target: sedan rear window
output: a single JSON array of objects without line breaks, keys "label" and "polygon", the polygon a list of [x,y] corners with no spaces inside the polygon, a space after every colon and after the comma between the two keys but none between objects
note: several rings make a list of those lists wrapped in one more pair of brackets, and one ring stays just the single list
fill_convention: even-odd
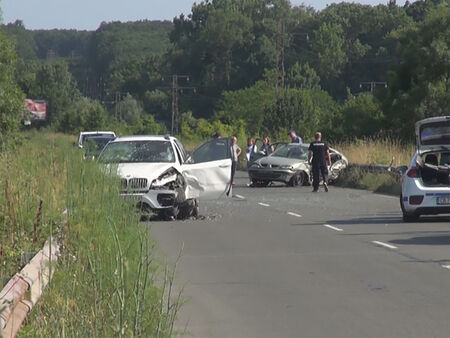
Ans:
[{"label": "sedan rear window", "polygon": [[172,144],[168,141],[122,141],[116,142],[109,143],[101,154],[99,158],[100,161],[106,163],[164,163],[175,162],[175,156]]},{"label": "sedan rear window", "polygon": [[308,149],[306,146],[300,145],[290,144],[286,144],[288,145],[283,146],[275,151],[272,155],[272,156],[289,158],[293,158],[303,160],[307,160],[308,153]]}]

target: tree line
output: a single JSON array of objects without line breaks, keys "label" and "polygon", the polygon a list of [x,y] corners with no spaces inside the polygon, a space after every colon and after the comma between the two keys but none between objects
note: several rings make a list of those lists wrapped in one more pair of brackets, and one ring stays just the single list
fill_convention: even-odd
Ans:
[{"label": "tree line", "polygon": [[[115,22],[103,23],[94,31],[58,30],[27,30],[20,21],[4,25],[0,34],[1,57],[10,60],[1,64],[0,82],[10,84],[10,97],[44,99],[48,101],[49,125],[54,129],[65,132],[109,127],[125,133],[160,133],[170,131],[173,108],[180,112],[176,130],[185,138],[208,137],[211,131],[252,136],[270,135],[275,138],[285,138],[286,131],[293,128],[306,139],[310,139],[315,131],[320,129],[328,138],[335,141],[392,134],[406,140],[412,137],[414,122],[424,117],[450,114],[450,15],[449,0],[421,0],[399,6],[392,0],[385,5],[371,6],[352,3],[331,4],[319,12],[308,6],[294,6],[287,0],[205,0],[193,5],[191,12],[177,17],[172,22],[164,21]],[[0,96],[0,110],[9,101]],[[19,106],[9,105],[12,114]]]}]

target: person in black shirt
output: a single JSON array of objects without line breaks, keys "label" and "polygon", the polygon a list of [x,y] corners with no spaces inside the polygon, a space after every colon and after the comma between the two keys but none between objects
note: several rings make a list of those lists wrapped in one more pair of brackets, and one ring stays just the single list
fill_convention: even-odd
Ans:
[{"label": "person in black shirt", "polygon": [[329,149],[327,143],[322,141],[322,137],[320,132],[316,132],[315,137],[315,141],[310,144],[309,148],[308,159],[308,164],[312,165],[313,179],[313,192],[317,192],[319,187],[320,178],[320,174],[322,175],[324,187],[325,191],[328,192],[328,171],[327,162],[330,167],[331,165],[331,161]]}]

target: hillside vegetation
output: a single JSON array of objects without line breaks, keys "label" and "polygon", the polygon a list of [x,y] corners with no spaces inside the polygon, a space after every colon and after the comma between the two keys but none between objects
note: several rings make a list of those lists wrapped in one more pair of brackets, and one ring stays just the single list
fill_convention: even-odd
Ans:
[{"label": "hillside vegetation", "polygon": [[294,128],[306,140],[310,140],[314,132],[320,129],[329,141],[337,142],[372,137],[389,137],[403,141],[412,140],[414,122],[424,117],[450,114],[450,23],[449,0],[420,0],[399,6],[393,0],[384,5],[372,6],[353,3],[332,4],[320,11],[304,6],[294,6],[287,0],[267,0],[245,1],[218,0],[197,2],[189,13],[181,14],[171,22],[122,22],[101,23],[97,31],[53,30],[28,31],[20,21],[3,25],[2,29],[15,46],[17,61],[14,67],[14,79],[24,96],[48,100],[49,126],[54,130],[72,133],[82,129],[115,128],[120,134],[150,133],[171,131],[173,101],[181,114],[173,129],[185,139],[202,139],[210,136],[211,130],[220,130],[224,134],[236,134],[240,137],[268,135],[277,140],[285,139],[287,130]]}]

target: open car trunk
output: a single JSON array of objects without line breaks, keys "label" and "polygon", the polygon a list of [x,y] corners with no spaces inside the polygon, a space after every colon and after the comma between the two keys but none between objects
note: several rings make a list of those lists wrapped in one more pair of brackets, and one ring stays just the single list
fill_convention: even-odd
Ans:
[{"label": "open car trunk", "polygon": [[450,152],[428,152],[430,153],[425,153],[419,156],[417,162],[423,184],[426,186],[445,187],[450,187]]},{"label": "open car trunk", "polygon": [[418,152],[417,165],[424,185],[429,186],[450,186],[450,116],[442,116],[429,118],[416,122],[415,126],[416,144]]}]

